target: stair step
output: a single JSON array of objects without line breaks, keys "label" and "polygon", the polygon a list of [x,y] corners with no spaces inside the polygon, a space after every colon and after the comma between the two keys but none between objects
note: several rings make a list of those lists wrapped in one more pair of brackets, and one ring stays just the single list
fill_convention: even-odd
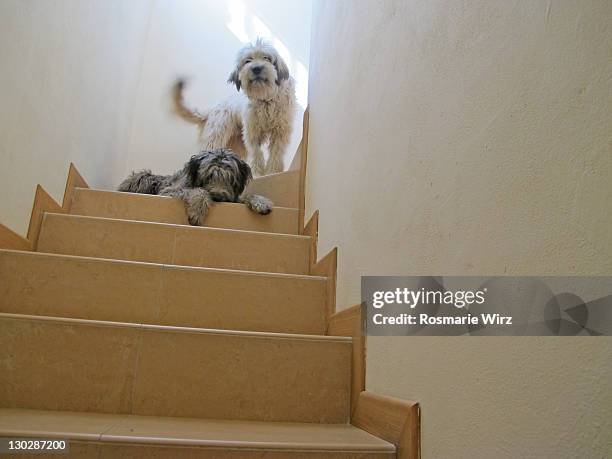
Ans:
[{"label": "stair step", "polygon": [[0,250],[0,312],[127,322],[242,330],[313,334],[325,334],[325,320],[327,279],[322,277],[189,267],[7,250]]},{"label": "stair step", "polygon": [[[168,197],[80,188],[75,188],[70,209],[70,214],[132,220],[145,221],[188,225],[184,204],[181,200]],[[216,203],[210,210],[204,222],[204,226],[209,227],[235,229],[276,233],[298,234],[298,209],[292,208],[275,207],[269,215],[258,215],[251,211],[244,204],[228,203]]]},{"label": "stair step", "polygon": [[3,351],[3,368],[0,374],[0,408],[20,408],[166,416],[269,421],[338,423],[348,422],[349,407],[351,338],[341,337],[246,332],[133,324],[1,313],[0,318],[0,347]]},{"label": "stair step", "polygon": [[254,194],[259,194],[267,197],[273,201],[276,206],[297,208],[299,205],[299,191],[300,171],[286,171],[255,178],[247,187],[247,191]]},{"label": "stair step", "polygon": [[39,252],[180,265],[295,274],[309,274],[311,237],[283,234],[198,227],[61,214],[46,213],[43,220],[37,248]]},{"label": "stair step", "polygon": [[152,452],[159,454],[166,453],[166,457],[177,457],[179,452],[183,455],[193,451],[188,457],[241,459],[252,458],[284,458],[288,457],[334,459],[389,459],[395,457],[395,446],[349,424],[316,424],[199,419],[52,411],[0,409],[0,436],[65,439],[70,441],[71,452],[79,449],[90,452],[97,457],[135,457],[152,457]]}]

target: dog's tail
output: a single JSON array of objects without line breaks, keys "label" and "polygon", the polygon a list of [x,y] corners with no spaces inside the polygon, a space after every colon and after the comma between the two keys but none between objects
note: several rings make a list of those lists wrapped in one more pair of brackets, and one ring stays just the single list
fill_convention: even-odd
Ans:
[{"label": "dog's tail", "polygon": [[157,195],[164,185],[165,179],[168,177],[152,174],[150,170],[141,170],[143,171],[133,172],[118,186],[118,191],[136,193]]},{"label": "dog's tail", "polygon": [[207,119],[207,115],[191,109],[184,104],[183,91],[186,85],[185,80],[179,79],[173,84],[172,93],[175,113],[188,122],[201,125],[205,123]]}]

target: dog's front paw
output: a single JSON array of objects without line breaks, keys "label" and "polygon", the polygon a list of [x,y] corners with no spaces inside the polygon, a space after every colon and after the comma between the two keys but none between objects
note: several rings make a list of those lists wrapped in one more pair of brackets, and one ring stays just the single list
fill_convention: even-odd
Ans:
[{"label": "dog's front paw", "polygon": [[211,199],[209,194],[203,190],[197,189],[192,191],[187,199],[187,213],[189,224],[196,226],[201,226],[207,214],[211,204]]},{"label": "dog's front paw", "polygon": [[267,198],[257,195],[251,195],[246,203],[249,208],[250,209],[258,214],[265,215],[269,214],[272,210],[273,206],[273,202]]},{"label": "dog's front paw", "polygon": [[197,226],[201,226],[204,219],[204,217],[202,214],[197,212],[192,209],[189,209],[187,213],[188,215],[188,220],[190,224],[190,225]]},{"label": "dog's front paw", "polygon": [[283,172],[284,168],[283,162],[281,158],[277,157],[273,157],[271,156],[268,160],[266,167],[266,174],[271,174]]}]

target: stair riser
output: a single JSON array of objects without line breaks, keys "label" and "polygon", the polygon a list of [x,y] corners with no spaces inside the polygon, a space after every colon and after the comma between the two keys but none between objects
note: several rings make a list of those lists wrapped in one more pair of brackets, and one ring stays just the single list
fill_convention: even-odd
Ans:
[{"label": "stair riser", "polygon": [[267,197],[273,201],[275,206],[294,208],[299,208],[299,171],[288,171],[281,173],[260,177],[252,181],[247,188],[247,192],[255,194],[259,194]]},{"label": "stair riser", "polygon": [[106,326],[93,323],[62,322],[1,317],[0,322],[0,347],[3,351],[3,368],[0,374],[0,404],[6,408],[22,408],[205,418],[303,422],[347,422],[349,408],[350,342],[205,333],[192,333],[131,327]]},{"label": "stair riser", "polygon": [[310,238],[276,234],[224,230],[93,218],[56,214],[47,214],[43,221],[37,250],[41,252],[125,260],[193,266],[295,274],[308,274],[309,264]]},{"label": "stair riser", "polygon": [[320,278],[210,270],[49,255],[24,252],[0,251],[0,312],[127,322],[241,330],[315,334],[325,334],[325,294],[327,281]]},{"label": "stair riser", "polygon": [[325,451],[314,451],[310,452],[294,451],[250,450],[187,447],[175,447],[163,445],[147,445],[113,444],[89,442],[70,442],[71,454],[78,454],[78,457],[95,457],[101,459],[114,459],[118,458],[131,459],[157,459],[173,457],[178,457],[190,459],[315,459],[392,459],[396,457],[395,453],[381,453],[373,452],[369,453],[359,452]]},{"label": "stair riser", "polygon": [[[183,202],[177,199],[157,196],[84,189],[75,189],[70,210],[71,214],[131,220],[181,224],[188,224]],[[298,209],[276,208],[268,215],[263,216],[256,214],[242,204],[216,203],[210,210],[204,222],[204,226],[209,227],[278,233],[298,234]]]}]

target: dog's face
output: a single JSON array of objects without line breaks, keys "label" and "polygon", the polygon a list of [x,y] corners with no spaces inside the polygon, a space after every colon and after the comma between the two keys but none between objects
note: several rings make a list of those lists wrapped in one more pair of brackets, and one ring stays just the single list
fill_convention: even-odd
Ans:
[{"label": "dog's face", "polygon": [[238,54],[236,67],[229,77],[228,81],[236,85],[237,90],[243,89],[250,99],[260,100],[264,100],[272,98],[281,82],[289,78],[289,72],[286,64],[273,46],[258,38],[257,43],[248,45],[241,50]]},{"label": "dog's face", "polygon": [[190,180],[190,187],[197,187],[207,189],[215,201],[236,202],[239,197],[252,177],[251,169],[247,163],[241,159],[229,149],[216,149],[203,151],[192,157],[186,166],[188,176]]}]

